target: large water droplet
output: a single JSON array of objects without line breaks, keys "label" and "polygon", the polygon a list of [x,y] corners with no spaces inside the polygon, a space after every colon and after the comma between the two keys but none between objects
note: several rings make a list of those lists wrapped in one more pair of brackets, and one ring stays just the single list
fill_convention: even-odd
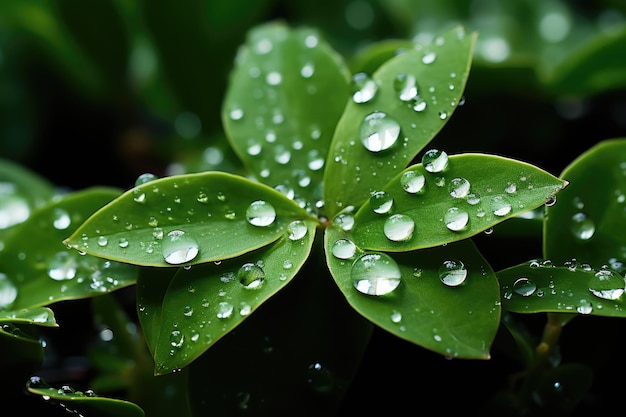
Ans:
[{"label": "large water droplet", "polygon": [[241,266],[237,272],[237,278],[243,287],[249,289],[255,289],[260,288],[264,281],[265,277],[265,273],[263,269],[259,265],[252,263],[246,263]]},{"label": "large water droplet", "polygon": [[365,117],[361,125],[360,132],[360,139],[365,148],[372,152],[378,152],[386,150],[393,146],[398,140],[400,133],[400,124],[385,113],[381,112],[374,112]]},{"label": "large water droplet", "polygon": [[456,286],[460,285],[464,282],[467,277],[468,272],[463,262],[459,260],[445,260],[439,269],[439,277],[442,283],[448,286]]},{"label": "large water droplet", "polygon": [[510,202],[503,196],[497,195],[492,198],[491,205],[492,210],[494,215],[501,217],[507,215],[511,212],[512,206]]},{"label": "large water droplet", "polygon": [[331,251],[334,256],[339,259],[349,259],[353,257],[356,251],[356,246],[353,242],[348,239],[342,239],[335,241],[332,247]]},{"label": "large water droplet", "polygon": [[530,279],[526,277],[519,277],[513,284],[513,291],[516,293],[525,297],[527,297],[531,295],[535,292],[537,288],[535,283]]},{"label": "large water droplet", "polygon": [[392,241],[407,241],[412,237],[415,225],[413,219],[406,215],[402,214],[394,214],[385,221],[383,228],[384,233],[387,238]]},{"label": "large water droplet", "polygon": [[452,231],[460,231],[464,230],[467,226],[469,222],[469,216],[468,212],[457,207],[450,207],[446,212],[444,216],[444,221],[447,228]]},{"label": "large water droplet", "polygon": [[55,208],[53,214],[53,228],[60,230],[64,230],[69,227],[71,223],[71,219],[69,214],[66,210],[59,208]]},{"label": "large water droplet", "polygon": [[616,300],[625,292],[625,282],[624,277],[609,269],[599,269],[590,280],[588,284],[590,292],[597,297],[608,300]]},{"label": "large water droplet", "polygon": [[400,183],[403,189],[408,193],[412,194],[423,193],[425,189],[425,177],[419,171],[410,170],[403,173],[400,178]]},{"label": "large water droplet", "polygon": [[265,227],[271,225],[274,221],[276,217],[276,212],[273,206],[269,203],[263,200],[259,200],[252,202],[246,211],[247,221],[251,224],[255,226]]},{"label": "large water droplet", "polygon": [[574,236],[581,240],[587,240],[592,238],[595,232],[595,224],[593,220],[588,217],[586,213],[582,212],[578,212],[572,216],[572,224],[571,229]]},{"label": "large water droplet", "polygon": [[371,295],[384,295],[390,293],[398,287],[401,281],[401,274],[399,266],[390,256],[383,253],[374,252],[364,254],[357,258],[352,265],[351,273],[351,277],[353,285],[360,293]]},{"label": "large water droplet", "polygon": [[341,228],[342,230],[347,231],[351,230],[353,227],[355,222],[354,217],[352,214],[348,213],[340,213],[333,219],[333,223]]},{"label": "large water droplet", "polygon": [[181,230],[173,230],[168,232],[167,236],[162,243],[162,252],[165,262],[172,264],[180,264],[188,262],[194,259],[199,254],[199,246],[196,240],[189,234]]},{"label": "large water droplet", "polygon": [[390,212],[393,206],[394,200],[387,192],[383,191],[376,191],[371,194],[370,199],[370,206],[373,211],[378,214],[384,214]]},{"label": "large water droplet", "polygon": [[410,74],[402,73],[398,73],[395,78],[393,85],[396,92],[397,92],[398,96],[401,101],[411,101],[415,99],[418,95],[418,88],[415,76]]},{"label": "large water droplet", "polygon": [[351,80],[352,94],[352,98],[354,102],[359,104],[368,102],[372,100],[375,96],[377,92],[378,88],[375,82],[368,74],[364,73],[358,73],[354,74]]},{"label": "large water droplet", "polygon": [[449,189],[450,195],[454,198],[464,198],[468,195],[470,188],[470,183],[467,179],[458,177],[454,178],[450,181]]},{"label": "large water droplet", "polygon": [[422,162],[424,169],[429,172],[434,173],[438,173],[443,171],[447,168],[448,164],[448,157],[447,152],[435,149],[432,149],[425,152],[422,158]]},{"label": "large water droplet", "polygon": [[306,225],[304,221],[300,220],[296,220],[291,222],[288,226],[288,236],[290,240],[295,241],[302,239],[307,234],[308,230]]}]

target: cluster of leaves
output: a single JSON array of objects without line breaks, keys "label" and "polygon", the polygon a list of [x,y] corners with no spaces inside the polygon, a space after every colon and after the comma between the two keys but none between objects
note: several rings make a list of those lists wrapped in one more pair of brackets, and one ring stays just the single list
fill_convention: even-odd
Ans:
[{"label": "cluster of leaves", "polygon": [[[2,160],[3,249],[0,253],[0,310],[3,368],[13,370],[25,381],[44,355],[35,328],[58,326],[51,305],[66,300],[93,298],[95,315],[113,329],[121,352],[91,358],[108,371],[93,384],[100,390],[129,389],[134,403],[101,397],[64,387],[55,389],[32,377],[29,392],[59,401],[68,409],[88,415],[141,415],[152,406],[154,392],[173,384],[179,388],[170,402],[192,416],[210,411],[274,413],[278,410],[302,408],[312,415],[335,411],[358,368],[374,326],[442,356],[466,359],[489,359],[493,344],[503,324],[517,342],[513,356],[522,356],[530,375],[517,397],[506,398],[508,406],[525,408],[532,404],[571,410],[584,396],[589,384],[588,370],[562,366],[549,367],[561,327],[579,314],[624,317],[624,209],[626,190],[626,141],[619,138],[602,142],[571,163],[558,177],[528,163],[485,153],[450,154],[428,146],[464,101],[464,93],[478,37],[458,25],[423,42],[406,41],[374,44],[358,57],[360,71],[355,72],[316,30],[273,23],[255,26],[238,52],[221,113],[227,139],[243,165],[240,174],[214,170],[163,177],[141,177],[130,190],[96,187],[62,193],[52,184],[8,160]],[[505,223],[543,231],[543,257],[496,271],[471,239]],[[554,88],[583,84],[563,79],[587,80],[586,91],[608,88],[606,68],[570,64],[548,83]],[[539,350],[509,314],[549,313],[549,325]],[[112,294],[133,285],[141,334],[128,329]],[[554,381],[568,385],[567,401],[554,392]],[[608,42],[588,53],[607,53],[618,45]],[[137,372],[129,363],[145,363]]]}]

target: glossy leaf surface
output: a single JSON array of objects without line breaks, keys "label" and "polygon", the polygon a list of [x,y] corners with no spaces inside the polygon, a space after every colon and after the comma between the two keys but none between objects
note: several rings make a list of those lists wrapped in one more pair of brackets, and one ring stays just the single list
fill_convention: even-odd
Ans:
[{"label": "glossy leaf surface", "polygon": [[[293,241],[287,233],[271,245],[236,258],[213,264],[197,265],[187,270],[183,268],[174,276],[165,293],[152,289],[148,287],[149,283],[141,281],[142,288],[138,302],[142,325],[152,326],[146,333],[155,359],[156,367],[155,373],[160,374],[171,372],[188,365],[212,345],[237,326],[292,279],[309,256],[315,233],[316,221],[307,221],[302,224],[306,233]],[[151,319],[150,315],[155,315],[156,319]]]},{"label": "glossy leaf surface", "polygon": [[78,252],[63,245],[62,240],[74,231],[93,213],[119,195],[119,191],[111,188],[101,188],[97,187],[67,194],[32,212],[27,221],[16,226],[15,232],[10,235],[5,242],[7,246],[0,254],[0,263],[3,274],[0,279],[0,284],[3,288],[3,294],[13,294],[0,300],[0,307],[15,310],[48,305],[58,301],[91,297],[135,284],[136,270],[133,266],[109,261],[89,255],[82,255]]},{"label": "glossy leaf surface", "polygon": [[[32,308],[16,310],[0,310],[0,323],[13,323],[17,325],[26,324],[31,324],[48,327],[58,327],[53,310],[46,307],[34,307]],[[0,279],[0,287],[2,282]]]},{"label": "glossy leaf surface", "polygon": [[[202,173],[167,177],[142,184],[127,191],[89,218],[64,242],[76,249],[103,258],[145,266],[167,266],[207,262],[231,258],[273,242],[286,232],[291,221],[308,217],[307,213],[294,202],[272,188],[236,175],[219,172]],[[252,205],[254,215],[249,211]]]},{"label": "glossy leaf surface", "polygon": [[503,309],[518,313],[552,312],[617,317],[626,317],[626,302],[623,297],[624,289],[624,279],[619,272],[609,269],[594,269],[589,265],[572,261],[559,265],[543,260],[535,260],[511,267],[496,273],[501,286]]},{"label": "glossy leaf surface", "polygon": [[223,107],[223,120],[226,131],[234,149],[248,168],[260,181],[273,187],[280,185],[287,193],[294,194],[294,198],[306,201],[313,210],[316,202],[322,200],[321,182],[329,144],[336,124],[342,113],[348,98],[349,76],[347,69],[340,58],[315,30],[307,29],[292,29],[281,23],[270,23],[256,27],[248,34],[246,43],[240,47]]},{"label": "glossy leaf surface", "polygon": [[624,251],[626,244],[626,177],[625,173],[626,153],[626,139],[615,139],[601,142],[574,160],[561,174],[561,178],[570,182],[570,186],[558,195],[557,204],[548,208],[544,229],[544,256],[556,263],[567,261],[573,258],[597,268],[605,264],[626,263],[626,255]]},{"label": "glossy leaf surface", "polygon": [[464,239],[486,230],[505,220],[543,205],[549,197],[556,195],[567,183],[532,165],[519,161],[492,155],[470,153],[449,156],[447,168],[441,172],[428,172],[422,164],[414,165],[397,175],[365,203],[354,216],[355,222],[352,232],[352,238],[359,247],[372,250],[403,251],[435,246]]},{"label": "glossy leaf surface", "polygon": [[369,87],[373,95],[356,95],[357,102],[350,100],[336,128],[327,161],[324,180],[324,192],[327,214],[331,217],[347,206],[357,206],[367,199],[370,193],[381,188],[413,159],[442,128],[452,115],[461,99],[467,79],[476,34],[468,34],[459,26],[433,39],[433,44],[415,44],[414,49],[408,50],[387,61],[373,74],[368,74],[372,80]]},{"label": "glossy leaf surface", "polygon": [[[376,278],[385,278],[384,274],[395,273],[395,277],[399,277],[400,283],[393,291],[382,295],[368,295],[357,290],[353,282],[355,275],[355,265],[363,254],[382,254],[357,248],[353,256],[349,257],[342,255],[338,258],[334,253],[338,240],[350,238],[346,233],[335,227],[327,229],[325,237],[326,254],[331,272],[339,288],[354,309],[376,325],[401,338],[446,356],[477,359],[489,359],[489,350],[499,325],[500,315],[499,288],[494,273],[470,240],[466,240],[441,247],[411,252],[386,254],[391,256],[391,268],[378,274]],[[463,267],[459,272],[464,275],[464,281],[455,286],[445,285],[441,279],[442,268],[450,260]],[[385,286],[380,281],[371,283],[370,290]],[[369,265],[370,271],[375,269],[375,260]]]}]

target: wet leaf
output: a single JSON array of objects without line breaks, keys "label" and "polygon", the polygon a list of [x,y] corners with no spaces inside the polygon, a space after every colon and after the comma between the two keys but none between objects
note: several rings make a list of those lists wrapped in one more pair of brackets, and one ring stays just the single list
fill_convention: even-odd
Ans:
[{"label": "wet leaf", "polygon": [[231,76],[227,95],[223,107],[223,122],[230,141],[243,162],[260,181],[273,187],[280,186],[297,200],[304,200],[311,210],[315,210],[317,202],[322,200],[321,184],[328,148],[333,132],[348,99],[348,71],[340,57],[315,30],[306,28],[292,29],[281,23],[271,23],[255,27],[248,35],[246,43],[239,49],[234,70]]},{"label": "wet leaf", "polygon": [[626,139],[620,138],[602,141],[581,155],[564,169],[560,177],[570,182],[569,186],[558,195],[557,203],[546,211],[547,215],[544,228],[544,256],[556,263],[562,262],[575,258],[580,262],[590,263],[596,269],[606,263],[624,272],[625,268],[614,265],[618,262],[626,264],[626,240],[624,236],[626,221]]},{"label": "wet leaf", "polygon": [[[327,228],[324,242],[329,266],[335,281],[351,306],[358,312],[378,326],[401,338],[443,355],[453,357],[479,359],[489,359],[489,350],[498,328],[500,319],[499,292],[497,281],[490,267],[469,239],[442,247],[403,253],[389,253],[369,251],[357,247],[353,256],[341,255],[337,257],[336,247],[337,241],[350,238],[346,233],[335,227]],[[362,265],[371,272],[369,281],[358,284],[365,291],[380,292],[380,295],[369,295],[358,290],[353,281],[364,272],[355,270],[363,258],[372,254],[380,258],[371,257]],[[444,284],[441,276],[445,271],[449,285]],[[389,261],[378,271],[381,260]],[[460,267],[455,274],[450,266]]]},{"label": "wet leaf", "polygon": [[18,225],[5,242],[6,248],[0,252],[0,263],[2,270],[0,277],[0,286],[5,297],[0,300],[0,307],[15,310],[47,305],[63,300],[91,297],[135,284],[136,269],[130,265],[114,262],[88,255],[82,255],[78,252],[63,245],[62,240],[74,231],[92,214],[119,195],[119,191],[111,188],[95,187],[64,195],[33,211],[27,221]]},{"label": "wet leaf", "polygon": [[145,266],[169,266],[181,264],[194,264],[231,258],[271,243],[286,233],[292,221],[309,217],[296,203],[272,188],[236,175],[219,172],[206,172],[168,177],[151,181],[132,188],[101,209],[83,223],[65,242],[76,249],[103,258]]},{"label": "wet leaf", "polygon": [[[35,307],[16,310],[0,310],[0,323],[13,323],[17,325],[28,324],[49,327],[58,327],[53,310],[46,307]],[[2,287],[2,281],[0,278],[0,290]],[[1,289],[0,294],[4,292]]]},{"label": "wet leaf", "polygon": [[[145,331],[156,363],[155,374],[162,374],[174,371],[189,364],[220,339],[235,328],[266,301],[291,281],[308,257],[314,240],[316,221],[307,220],[301,223],[300,235],[294,236],[286,232],[275,243],[242,256],[212,264],[195,265],[189,269],[180,268],[167,287],[165,293],[148,288],[150,277],[138,283],[142,287],[138,300],[141,321],[143,327],[150,327]],[[163,290],[166,282],[162,279],[157,287]]]},{"label": "wet leaf", "polygon": [[548,260],[533,260],[497,272],[502,295],[502,306],[505,310],[518,313],[534,313],[545,312],[578,314],[599,316],[626,317],[626,302],[623,297],[624,289],[624,279],[619,272],[609,269],[594,269],[590,265],[573,261],[557,265]]},{"label": "wet leaf", "polygon": [[[468,75],[475,38],[475,34],[467,35],[461,26],[455,28],[435,38],[431,44],[415,44],[414,48],[396,56],[385,63],[373,74],[360,73],[354,75],[365,87],[356,87],[356,94],[348,104],[337,126],[329,152],[324,181],[325,207],[329,216],[333,216],[346,207],[359,205],[368,198],[371,192],[379,189],[407,165],[445,125],[457,107],[463,93]],[[371,76],[371,82],[362,77]]]},{"label": "wet leaf", "polygon": [[389,183],[376,191],[354,216],[355,222],[352,231],[352,238],[359,247],[372,250],[404,251],[440,245],[464,239],[486,230],[508,219],[541,206],[565,186],[566,182],[530,164],[498,156],[467,153],[448,157],[447,168],[440,172],[429,172],[423,164],[413,165],[394,177]]}]

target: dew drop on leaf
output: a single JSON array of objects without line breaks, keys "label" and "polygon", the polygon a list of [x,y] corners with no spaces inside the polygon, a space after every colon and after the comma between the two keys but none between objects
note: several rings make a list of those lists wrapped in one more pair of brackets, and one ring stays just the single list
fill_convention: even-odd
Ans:
[{"label": "dew drop on leaf", "polygon": [[444,216],[444,221],[447,228],[452,231],[460,231],[465,230],[469,222],[469,216],[468,212],[457,207],[450,207],[446,212]]},{"label": "dew drop on leaf", "polygon": [[400,183],[403,189],[408,193],[412,194],[423,193],[425,189],[425,177],[419,171],[410,170],[403,173],[400,178]]},{"label": "dew drop on leaf", "polygon": [[418,94],[418,88],[415,76],[410,74],[402,73],[398,73],[395,78],[393,84],[394,89],[398,95],[398,98],[402,101],[411,101],[417,98]]},{"label": "dew drop on leaf", "polygon": [[0,310],[12,304],[17,297],[18,292],[17,289],[4,273],[0,273]]},{"label": "dew drop on leaf", "polygon": [[511,212],[512,206],[510,202],[503,196],[497,195],[492,198],[491,205],[492,210],[493,214],[499,217],[506,216]]},{"label": "dew drop on leaf", "polygon": [[265,273],[263,269],[259,266],[253,263],[246,263],[241,266],[237,272],[236,276],[240,283],[244,288],[251,289],[255,289],[260,288],[264,281],[265,277]]},{"label": "dew drop on leaf", "polygon": [[454,198],[466,198],[469,192],[470,188],[470,182],[464,178],[458,177],[454,178],[450,181],[449,188],[450,195]]},{"label": "dew drop on leaf", "polygon": [[392,197],[387,192],[383,191],[376,191],[371,194],[370,199],[370,205],[373,211],[378,214],[385,214],[390,212],[393,206],[394,201]]},{"label": "dew drop on leaf", "polygon": [[172,264],[180,264],[188,262],[194,259],[199,252],[199,246],[196,240],[189,234],[181,230],[173,230],[168,232],[162,244],[162,252],[165,262]]},{"label": "dew drop on leaf", "polygon": [[54,280],[58,281],[69,280],[73,279],[76,275],[78,267],[78,264],[74,255],[64,251],[55,253],[47,262],[48,268],[48,276]]},{"label": "dew drop on leaf", "polygon": [[276,217],[276,212],[273,206],[269,203],[263,200],[256,200],[250,204],[246,211],[247,220],[251,225],[263,227],[271,225],[274,221]]},{"label": "dew drop on leaf", "polygon": [[149,173],[144,173],[140,175],[139,175],[135,181],[135,186],[138,186],[149,182],[158,179],[158,178],[155,174]]},{"label": "dew drop on leaf", "polygon": [[517,294],[522,296],[527,297],[533,294],[537,289],[536,285],[533,281],[526,277],[519,277],[513,284],[513,291]]},{"label": "dew drop on leaf", "polygon": [[300,220],[296,220],[291,222],[288,226],[288,236],[290,240],[295,241],[302,239],[307,234],[308,230],[306,224]]},{"label": "dew drop on leaf", "polygon": [[358,104],[365,103],[371,101],[376,95],[378,88],[376,82],[367,74],[362,72],[360,73],[354,74],[351,80],[352,96],[353,101]]},{"label": "dew drop on leaf", "polygon": [[376,111],[365,117],[361,125],[359,134],[361,142],[366,149],[372,152],[378,152],[386,150],[392,147],[397,141],[400,135],[400,126],[397,121],[390,117],[385,112]]},{"label": "dew drop on leaf", "polygon": [[234,309],[233,305],[227,302],[220,302],[218,305],[218,309],[216,315],[218,318],[223,319],[230,317],[232,314]]},{"label": "dew drop on leaf", "polygon": [[572,216],[572,223],[571,230],[575,237],[581,240],[588,240],[592,238],[595,232],[595,224],[593,220],[588,217],[586,213],[582,212],[578,212]]},{"label": "dew drop on leaf", "polygon": [[351,269],[351,279],[354,287],[360,292],[364,294],[378,296],[387,294],[395,290],[399,285],[401,281],[401,272],[399,267],[395,261],[389,255],[377,252],[370,252],[362,255],[355,260]]},{"label": "dew drop on leaf", "polygon": [[448,164],[448,157],[447,152],[436,149],[432,149],[425,152],[422,158],[422,163],[425,170],[432,173],[438,173],[443,171],[447,168]]},{"label": "dew drop on leaf", "polygon": [[625,281],[623,277],[610,269],[600,269],[591,277],[588,284],[590,292],[597,297],[608,300],[616,300],[625,292]]},{"label": "dew drop on leaf", "polygon": [[384,234],[389,240],[398,242],[409,240],[413,235],[415,224],[412,218],[403,214],[394,214],[385,220],[383,227]]},{"label": "dew drop on leaf", "polygon": [[347,239],[342,238],[335,241],[331,249],[331,253],[338,259],[349,259],[353,257],[356,251],[356,246],[353,242]]},{"label": "dew drop on leaf", "polygon": [[442,283],[448,286],[456,286],[460,285],[464,283],[467,277],[468,272],[463,262],[458,260],[447,260],[442,263],[439,269],[439,277]]},{"label": "dew drop on leaf", "polygon": [[58,230],[64,230],[68,228],[71,224],[71,219],[68,212],[66,210],[59,208],[55,208],[53,212],[53,227]]}]

